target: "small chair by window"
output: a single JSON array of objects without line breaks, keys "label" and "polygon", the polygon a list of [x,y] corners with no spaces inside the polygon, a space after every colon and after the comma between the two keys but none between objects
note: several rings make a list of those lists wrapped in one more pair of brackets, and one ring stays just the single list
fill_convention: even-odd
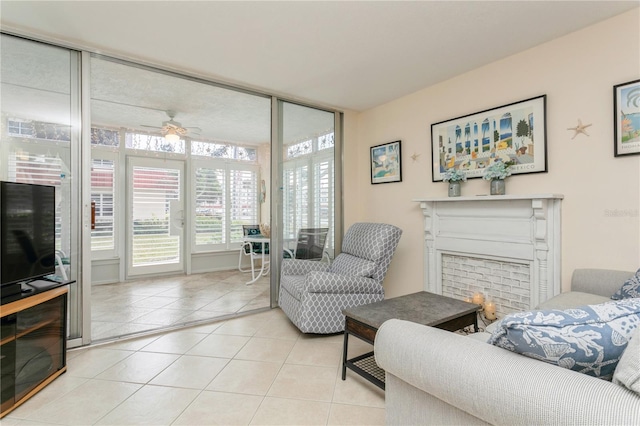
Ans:
[{"label": "small chair by window", "polygon": [[298,231],[296,246],[295,250],[284,249],[284,258],[302,259],[311,260],[322,260],[325,254],[325,248],[327,242],[328,228],[303,228]]},{"label": "small chair by window", "polygon": [[[269,242],[254,242],[243,240],[240,250],[238,268],[242,272],[252,272],[252,283],[261,275],[266,275],[269,271]],[[259,225],[243,225],[243,237],[262,237]],[[245,256],[250,257],[251,269],[242,269],[242,261]],[[262,262],[260,273],[256,278],[255,274],[255,269],[254,260],[260,259]]]},{"label": "small chair by window", "polygon": [[64,281],[69,281],[69,275],[68,270],[70,266],[70,260],[65,253],[61,250],[56,250],[55,256],[56,264],[56,268],[60,273],[60,275]]}]

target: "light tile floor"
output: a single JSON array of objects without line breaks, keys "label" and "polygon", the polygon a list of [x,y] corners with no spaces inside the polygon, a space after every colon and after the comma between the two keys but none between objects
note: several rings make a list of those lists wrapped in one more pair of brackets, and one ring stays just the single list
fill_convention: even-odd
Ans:
[{"label": "light tile floor", "polygon": [[245,285],[252,275],[234,270],[201,274],[157,277],[126,282],[93,286],[91,290],[92,342],[164,328],[172,327],[191,322],[224,317],[232,314],[270,307],[269,276],[262,277],[251,285]]},{"label": "light tile floor", "polygon": [[[268,311],[202,325],[68,351],[68,371],[2,420],[2,425],[40,425],[44,424],[85,425],[275,425],[375,425],[384,423],[384,392],[348,370],[346,381],[340,379],[343,335],[302,335],[278,308]],[[349,343],[349,357],[371,350],[371,346],[353,337]]]}]

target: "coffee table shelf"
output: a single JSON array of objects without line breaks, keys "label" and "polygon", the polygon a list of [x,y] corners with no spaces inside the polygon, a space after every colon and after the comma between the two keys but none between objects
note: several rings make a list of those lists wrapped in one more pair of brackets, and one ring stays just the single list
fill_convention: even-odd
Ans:
[{"label": "coffee table shelf", "polygon": [[347,361],[347,367],[379,387],[385,390],[385,371],[377,365],[373,351],[353,358]]}]

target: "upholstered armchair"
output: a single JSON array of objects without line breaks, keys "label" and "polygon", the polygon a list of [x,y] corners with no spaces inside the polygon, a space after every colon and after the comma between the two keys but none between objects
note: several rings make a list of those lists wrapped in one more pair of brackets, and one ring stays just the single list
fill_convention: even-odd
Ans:
[{"label": "upholstered armchair", "polygon": [[282,263],[279,298],[280,307],[293,323],[304,333],[330,334],[344,331],[344,316],[341,311],[346,308],[384,300],[383,281],[402,233],[401,229],[393,225],[376,223],[356,223],[350,227],[343,238],[342,251],[330,265],[323,262],[295,259],[284,259]]}]

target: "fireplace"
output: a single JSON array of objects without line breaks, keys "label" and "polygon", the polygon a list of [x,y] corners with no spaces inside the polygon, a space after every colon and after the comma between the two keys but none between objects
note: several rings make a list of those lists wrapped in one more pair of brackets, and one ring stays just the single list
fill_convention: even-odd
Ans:
[{"label": "fireplace", "polygon": [[426,291],[462,299],[470,297],[477,292],[482,292],[496,303],[498,316],[511,312],[531,309],[543,301],[561,292],[561,203],[563,196],[554,194],[532,195],[484,196],[418,199],[424,215],[424,260],[425,264],[424,287]]}]

